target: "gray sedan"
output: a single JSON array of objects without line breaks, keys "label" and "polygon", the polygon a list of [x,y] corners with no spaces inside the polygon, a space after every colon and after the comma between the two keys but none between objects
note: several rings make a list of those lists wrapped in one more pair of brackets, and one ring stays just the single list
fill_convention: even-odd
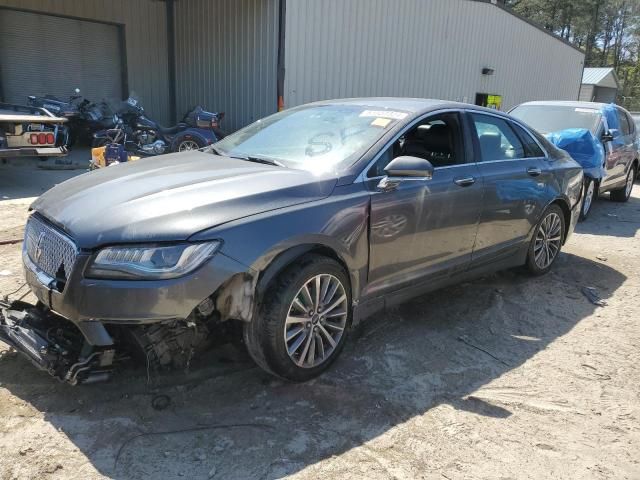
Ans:
[{"label": "gray sedan", "polygon": [[510,116],[479,107],[433,100],[367,98],[321,102],[293,108],[258,121],[206,149],[140,160],[88,173],[52,188],[35,202],[26,229],[23,255],[27,282],[40,301],[36,308],[14,304],[5,311],[0,330],[3,339],[27,355],[38,366],[71,383],[107,379],[115,361],[130,350],[154,368],[188,363],[193,355],[223,335],[238,332],[255,361],[268,372],[298,382],[317,376],[336,359],[346,340],[351,325],[384,308],[440,287],[500,269],[524,265],[533,275],[548,272],[575,225],[580,211],[583,176],[581,167],[566,154]]}]

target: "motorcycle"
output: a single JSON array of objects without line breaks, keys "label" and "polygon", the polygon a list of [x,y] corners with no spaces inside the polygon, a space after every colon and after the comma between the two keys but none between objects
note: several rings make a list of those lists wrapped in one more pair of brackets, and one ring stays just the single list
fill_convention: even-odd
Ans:
[{"label": "motorcycle", "polygon": [[94,133],[101,130],[112,128],[115,126],[117,119],[110,109],[106,102],[95,103],[88,100],[80,95],[80,90],[76,88],[75,94],[70,96],[68,100],[63,100],[52,95],[46,95],[42,97],[30,95],[27,99],[28,105],[33,107],[44,108],[57,116],[68,119],[69,136],[68,145],[74,145],[76,142],[90,144]]},{"label": "motorcycle", "polygon": [[181,122],[172,127],[164,127],[146,116],[143,108],[135,96],[131,96],[116,109],[117,122],[114,128],[101,130],[94,134],[92,147],[103,147],[114,143],[114,138],[119,138],[117,143],[121,143],[130,154],[141,156],[150,156],[173,152],[178,152],[199,149],[216,142],[225,136],[224,132],[220,129],[220,122],[224,117],[224,112],[217,113],[207,112],[198,106],[186,113]]}]

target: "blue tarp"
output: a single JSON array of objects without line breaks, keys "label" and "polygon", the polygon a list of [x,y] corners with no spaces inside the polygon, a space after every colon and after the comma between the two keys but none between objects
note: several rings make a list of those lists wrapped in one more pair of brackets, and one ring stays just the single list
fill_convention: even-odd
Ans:
[{"label": "blue tarp", "polygon": [[566,151],[577,162],[582,166],[587,176],[597,179],[602,179],[606,174],[604,167],[605,155],[605,151],[601,142],[587,129],[583,129],[571,128],[547,134],[547,139],[557,147]]}]

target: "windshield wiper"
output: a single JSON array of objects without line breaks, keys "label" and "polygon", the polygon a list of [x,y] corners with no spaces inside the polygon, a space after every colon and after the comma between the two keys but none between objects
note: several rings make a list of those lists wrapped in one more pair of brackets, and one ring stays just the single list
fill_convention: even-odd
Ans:
[{"label": "windshield wiper", "polygon": [[284,164],[277,160],[261,157],[242,155],[231,155],[211,145],[209,147],[210,151],[219,156],[224,156],[230,158],[238,159],[248,161],[281,167],[286,167]]},{"label": "windshield wiper", "polygon": [[284,164],[277,160],[267,158],[251,156],[245,156],[238,155],[229,157],[234,158],[253,162],[258,163],[281,167],[286,167]]}]

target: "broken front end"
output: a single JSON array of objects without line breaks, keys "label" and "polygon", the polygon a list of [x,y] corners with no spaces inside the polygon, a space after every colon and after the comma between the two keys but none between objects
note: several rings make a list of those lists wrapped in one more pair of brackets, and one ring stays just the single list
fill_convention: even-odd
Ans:
[{"label": "broken front end", "polygon": [[210,255],[198,269],[176,278],[159,280],[105,279],[90,278],[86,273],[97,256],[97,252],[80,250],[70,235],[36,213],[28,219],[23,246],[23,260],[27,284],[38,300],[36,306],[21,302],[0,302],[0,339],[27,357],[39,368],[70,385],[107,380],[117,365],[132,359],[155,371],[169,367],[188,367],[193,357],[202,350],[238,332],[238,322],[222,322],[230,317],[219,312],[228,310],[228,290],[237,284],[237,278],[247,278],[246,267],[221,254]]}]

